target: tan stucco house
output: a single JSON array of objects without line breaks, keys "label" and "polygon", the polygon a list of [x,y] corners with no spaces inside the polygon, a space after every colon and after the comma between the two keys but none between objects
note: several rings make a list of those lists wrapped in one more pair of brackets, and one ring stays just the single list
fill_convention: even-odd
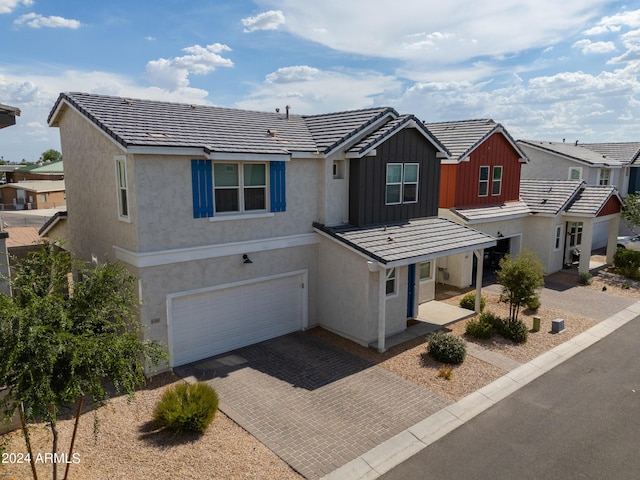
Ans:
[{"label": "tan stucco house", "polygon": [[402,115],[387,107],[308,116],[292,115],[288,109],[270,113],[76,93],[61,93],[51,112],[48,125],[59,128],[66,171],[67,217],[52,222],[49,234],[63,223],[68,248],[87,261],[121,260],[138,279],[139,315],[149,338],[167,343],[173,367],[280,335],[318,325],[358,342],[384,350],[386,338],[407,328],[407,319],[415,315],[418,305],[418,274],[438,258],[464,252],[482,257],[483,248],[495,246],[495,238],[437,216],[440,161],[450,153],[414,115]]}]

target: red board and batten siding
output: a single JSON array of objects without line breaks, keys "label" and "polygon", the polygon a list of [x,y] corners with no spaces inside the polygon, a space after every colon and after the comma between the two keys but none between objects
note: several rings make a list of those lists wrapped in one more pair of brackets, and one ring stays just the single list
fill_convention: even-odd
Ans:
[{"label": "red board and batten siding", "polygon": [[[442,165],[441,176],[440,208],[469,208],[483,206],[501,205],[506,202],[519,201],[519,191],[521,167],[518,154],[501,133],[495,133],[485,141],[471,153],[470,161],[451,165]],[[490,166],[489,178],[492,179],[494,166],[503,166],[501,195],[491,195],[491,182],[489,186],[489,194],[484,197],[478,196],[479,190],[479,175],[481,166]]]},{"label": "red board and batten siding", "polygon": [[621,205],[618,199],[614,195],[607,200],[607,201],[600,211],[598,212],[597,217],[601,217],[613,214],[619,213],[621,210]]}]

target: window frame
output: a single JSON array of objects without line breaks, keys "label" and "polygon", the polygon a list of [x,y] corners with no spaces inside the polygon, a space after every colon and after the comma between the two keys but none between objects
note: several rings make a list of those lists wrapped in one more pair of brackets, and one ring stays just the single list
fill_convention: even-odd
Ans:
[{"label": "window frame", "polygon": [[[578,167],[573,166],[569,167],[568,175],[568,179],[571,180],[582,180],[582,167]],[[572,171],[574,171],[578,172],[578,178],[572,178]]]},{"label": "window frame", "polygon": [[130,210],[128,189],[128,185],[127,160],[125,155],[118,155],[115,158],[116,190],[118,209],[118,219],[126,222],[130,222]]},{"label": "window frame", "polygon": [[[418,277],[420,282],[430,281],[434,279],[433,272],[433,263],[432,259],[427,261],[421,262],[418,265]],[[428,276],[424,277],[422,277],[422,269],[423,265],[425,265],[428,264],[429,266],[429,272]]]},{"label": "window frame", "polygon": [[[212,178],[214,217],[221,216],[245,215],[268,213],[270,206],[270,175],[269,162],[259,161],[214,161],[212,168]],[[235,165],[237,169],[237,185],[216,185],[216,166],[220,167],[224,165]],[[223,190],[236,190],[238,210],[218,210],[218,202],[216,198],[216,193]],[[247,185],[245,178],[245,165],[262,165],[264,168],[264,185]],[[263,189],[264,193],[264,208],[260,209],[246,209],[246,192],[252,189]]]},{"label": "window frame", "polygon": [[561,250],[562,246],[563,230],[563,225],[559,224],[561,225],[556,225],[554,237],[554,251],[558,251]]},{"label": "window frame", "polygon": [[584,223],[582,222],[569,222],[569,248],[580,246],[581,245]]},{"label": "window frame", "polygon": [[[388,270],[386,274],[385,289],[386,297],[393,296],[397,294],[397,271],[395,267]],[[391,285],[391,291],[390,287]]]},{"label": "window frame", "polygon": [[[502,184],[503,172],[503,166],[493,166],[492,170],[491,181],[491,196],[500,196],[502,192],[501,188]],[[500,172],[499,180],[495,178],[496,171]],[[495,187],[496,183],[498,186],[498,193],[495,192]]]},{"label": "window frame", "polygon": [[[489,187],[491,170],[489,166],[484,165],[479,167],[478,188],[478,197],[489,197]],[[486,180],[482,180],[482,175],[483,169],[486,169]],[[483,184],[486,188],[485,194],[482,194],[482,188]]]},{"label": "window frame", "polygon": [[[420,163],[414,162],[408,162],[404,163],[396,162],[390,162],[386,164],[385,173],[385,206],[401,205],[408,204],[417,204],[419,197]],[[392,166],[400,166],[400,182],[389,182],[389,168]],[[399,186],[398,201],[396,202],[389,202],[389,186]],[[416,166],[416,176],[415,180],[409,181],[406,180],[406,173],[405,171],[407,166]],[[415,198],[410,200],[405,200],[405,186],[408,185],[415,186]]]},{"label": "window frame", "polygon": [[[610,168],[600,168],[598,172],[598,185],[603,186],[610,186],[611,184],[611,173],[612,173]],[[602,184],[603,180],[603,172],[606,172],[606,175],[604,179],[607,182]]]}]

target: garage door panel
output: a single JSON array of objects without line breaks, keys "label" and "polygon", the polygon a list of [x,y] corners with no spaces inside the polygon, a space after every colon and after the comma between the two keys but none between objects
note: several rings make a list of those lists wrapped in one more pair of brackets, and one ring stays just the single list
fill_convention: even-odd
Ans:
[{"label": "garage door panel", "polygon": [[256,282],[248,284],[186,295],[173,298],[171,302],[172,365],[176,366],[194,361],[301,329],[303,320],[302,274],[288,276]]}]

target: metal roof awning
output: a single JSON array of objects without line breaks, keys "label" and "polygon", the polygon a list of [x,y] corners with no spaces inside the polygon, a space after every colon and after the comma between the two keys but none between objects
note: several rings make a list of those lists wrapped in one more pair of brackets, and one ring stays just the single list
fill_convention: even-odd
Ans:
[{"label": "metal roof awning", "polygon": [[314,221],[313,225],[316,231],[337,241],[360,254],[389,268],[412,264],[447,256],[495,246],[497,242],[494,237],[442,218],[426,218],[391,224],[362,227],[347,225],[327,227]]}]

